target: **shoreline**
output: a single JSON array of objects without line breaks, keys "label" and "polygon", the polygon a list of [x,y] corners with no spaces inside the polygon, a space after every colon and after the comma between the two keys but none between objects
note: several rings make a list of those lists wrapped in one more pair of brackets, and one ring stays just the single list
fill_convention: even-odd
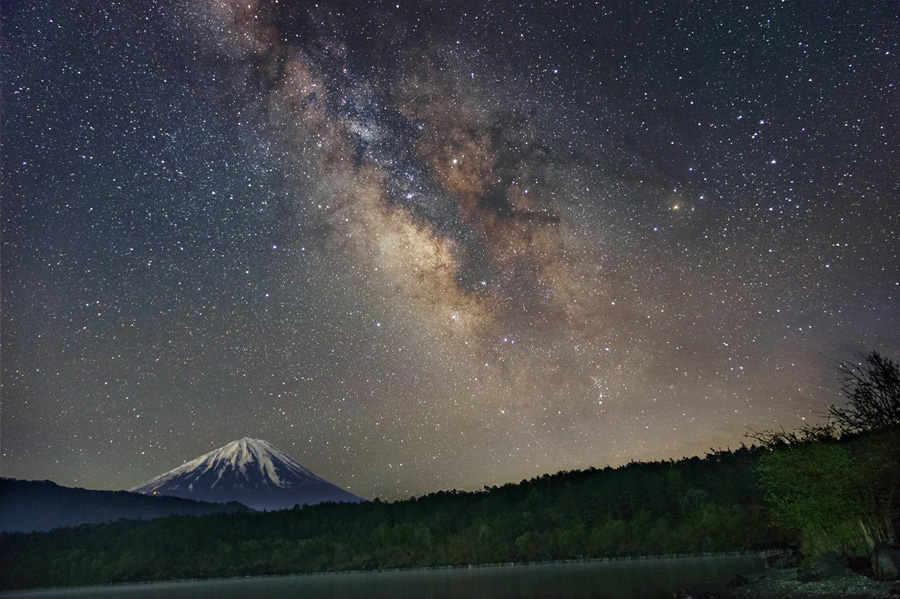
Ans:
[{"label": "shoreline", "polygon": [[782,569],[768,568],[762,573],[746,576],[737,576],[731,581],[688,588],[677,595],[677,599],[889,599],[900,596],[900,580],[880,581],[849,570],[841,574],[816,580],[803,581],[798,578],[799,567]]},{"label": "shoreline", "polygon": [[756,551],[711,552],[674,554],[658,554],[638,556],[623,556],[513,562],[498,562],[457,565],[450,564],[444,565],[388,568],[356,569],[278,574],[262,574],[227,576],[214,576],[202,578],[187,578],[152,580],[129,582],[118,582],[102,584],[77,586],[33,587],[0,591],[0,598],[16,594],[96,588],[111,588],[129,586],[257,579],[286,578],[291,577],[412,572],[443,570],[463,570],[533,566],[654,561],[688,559],[703,559],[737,557],[756,557],[763,559],[784,553],[780,550],[762,550]]}]

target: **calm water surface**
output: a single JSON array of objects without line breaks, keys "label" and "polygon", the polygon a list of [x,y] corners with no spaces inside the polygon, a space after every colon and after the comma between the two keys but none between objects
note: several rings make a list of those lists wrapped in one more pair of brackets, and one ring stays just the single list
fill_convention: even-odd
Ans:
[{"label": "calm water surface", "polygon": [[639,560],[499,567],[336,574],[112,586],[2,594],[3,599],[15,597],[133,599],[241,599],[248,598],[295,599],[439,599],[462,598],[488,599],[538,598],[618,599],[669,599],[682,587],[703,582],[725,581],[737,574],[755,573],[764,570],[765,559],[755,556],[726,556],[718,557]]}]

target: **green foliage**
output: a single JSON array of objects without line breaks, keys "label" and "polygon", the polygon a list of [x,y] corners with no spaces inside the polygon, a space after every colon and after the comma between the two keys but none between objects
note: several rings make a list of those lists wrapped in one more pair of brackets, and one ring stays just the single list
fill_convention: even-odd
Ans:
[{"label": "green foliage", "polygon": [[63,586],[137,581],[484,563],[747,550],[801,543],[809,555],[832,549],[854,555],[877,540],[890,540],[892,522],[896,523],[900,469],[898,428],[832,439],[712,452],[705,457],[653,463],[632,463],[622,468],[565,472],[474,492],[445,491],[393,503],[325,504],[270,513],[177,516],[151,521],[124,521],[59,529],[43,533],[0,535],[0,584],[4,588]]},{"label": "green foliage", "polygon": [[800,539],[803,552],[808,555],[819,555],[833,550],[848,555],[868,555],[877,541],[893,542],[892,517],[891,512],[900,465],[897,459],[897,449],[900,445],[897,429],[889,429],[863,436],[847,437],[842,441],[832,440],[779,445],[761,458],[758,468],[765,497],[778,523]]},{"label": "green foliage", "polygon": [[807,425],[795,431],[772,431],[754,432],[750,435],[771,452],[761,458],[758,469],[768,505],[778,522],[800,538],[804,553],[812,556],[834,551],[849,555],[865,555],[871,552],[876,542],[893,542],[900,533],[900,431],[900,365],[872,350],[857,364],[841,360],[836,363],[841,376],[842,392],[848,400],[845,406],[829,406],[829,421],[819,425]]},{"label": "green foliage", "polygon": [[478,492],[442,492],[394,503],[328,504],[270,513],[224,514],[199,517],[180,516],[151,521],[120,521],[105,525],[90,525],[31,534],[0,535],[0,580],[6,588],[60,586],[167,579],[504,562],[754,549],[781,539],[762,511],[762,497],[756,488],[755,466],[761,451],[743,448],[675,462],[633,463],[621,468],[558,473]]}]

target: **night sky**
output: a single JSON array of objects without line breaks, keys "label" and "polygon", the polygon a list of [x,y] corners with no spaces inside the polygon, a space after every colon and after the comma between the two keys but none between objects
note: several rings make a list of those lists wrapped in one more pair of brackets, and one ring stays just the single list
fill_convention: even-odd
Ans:
[{"label": "night sky", "polygon": [[740,443],[748,428],[796,427],[840,399],[833,360],[873,349],[900,358],[900,13],[895,2],[776,1],[560,3],[231,0],[121,2],[20,0],[2,5],[2,475],[96,488],[128,488],[239,437],[265,438],[320,475],[362,496],[396,498],[447,488],[478,488],[556,471],[695,454]]}]

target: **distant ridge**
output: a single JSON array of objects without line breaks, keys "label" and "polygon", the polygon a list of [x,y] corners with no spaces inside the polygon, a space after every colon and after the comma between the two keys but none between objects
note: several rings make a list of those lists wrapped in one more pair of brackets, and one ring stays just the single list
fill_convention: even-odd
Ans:
[{"label": "distant ridge", "polygon": [[254,509],[267,510],[288,509],[298,504],[307,505],[325,502],[359,502],[365,500],[318,476],[266,441],[244,437],[205,454],[132,489],[134,492],[151,495],[163,495],[217,502],[237,501]]},{"label": "distant ridge", "polygon": [[0,532],[20,532],[43,531],[82,524],[107,522],[119,519],[149,519],[160,518],[176,514],[187,515],[200,515],[219,513],[250,512],[249,508],[234,502],[226,504],[208,503],[172,497],[150,497],[125,491],[113,491],[93,490],[60,486],[49,480],[35,481],[0,478]]}]

